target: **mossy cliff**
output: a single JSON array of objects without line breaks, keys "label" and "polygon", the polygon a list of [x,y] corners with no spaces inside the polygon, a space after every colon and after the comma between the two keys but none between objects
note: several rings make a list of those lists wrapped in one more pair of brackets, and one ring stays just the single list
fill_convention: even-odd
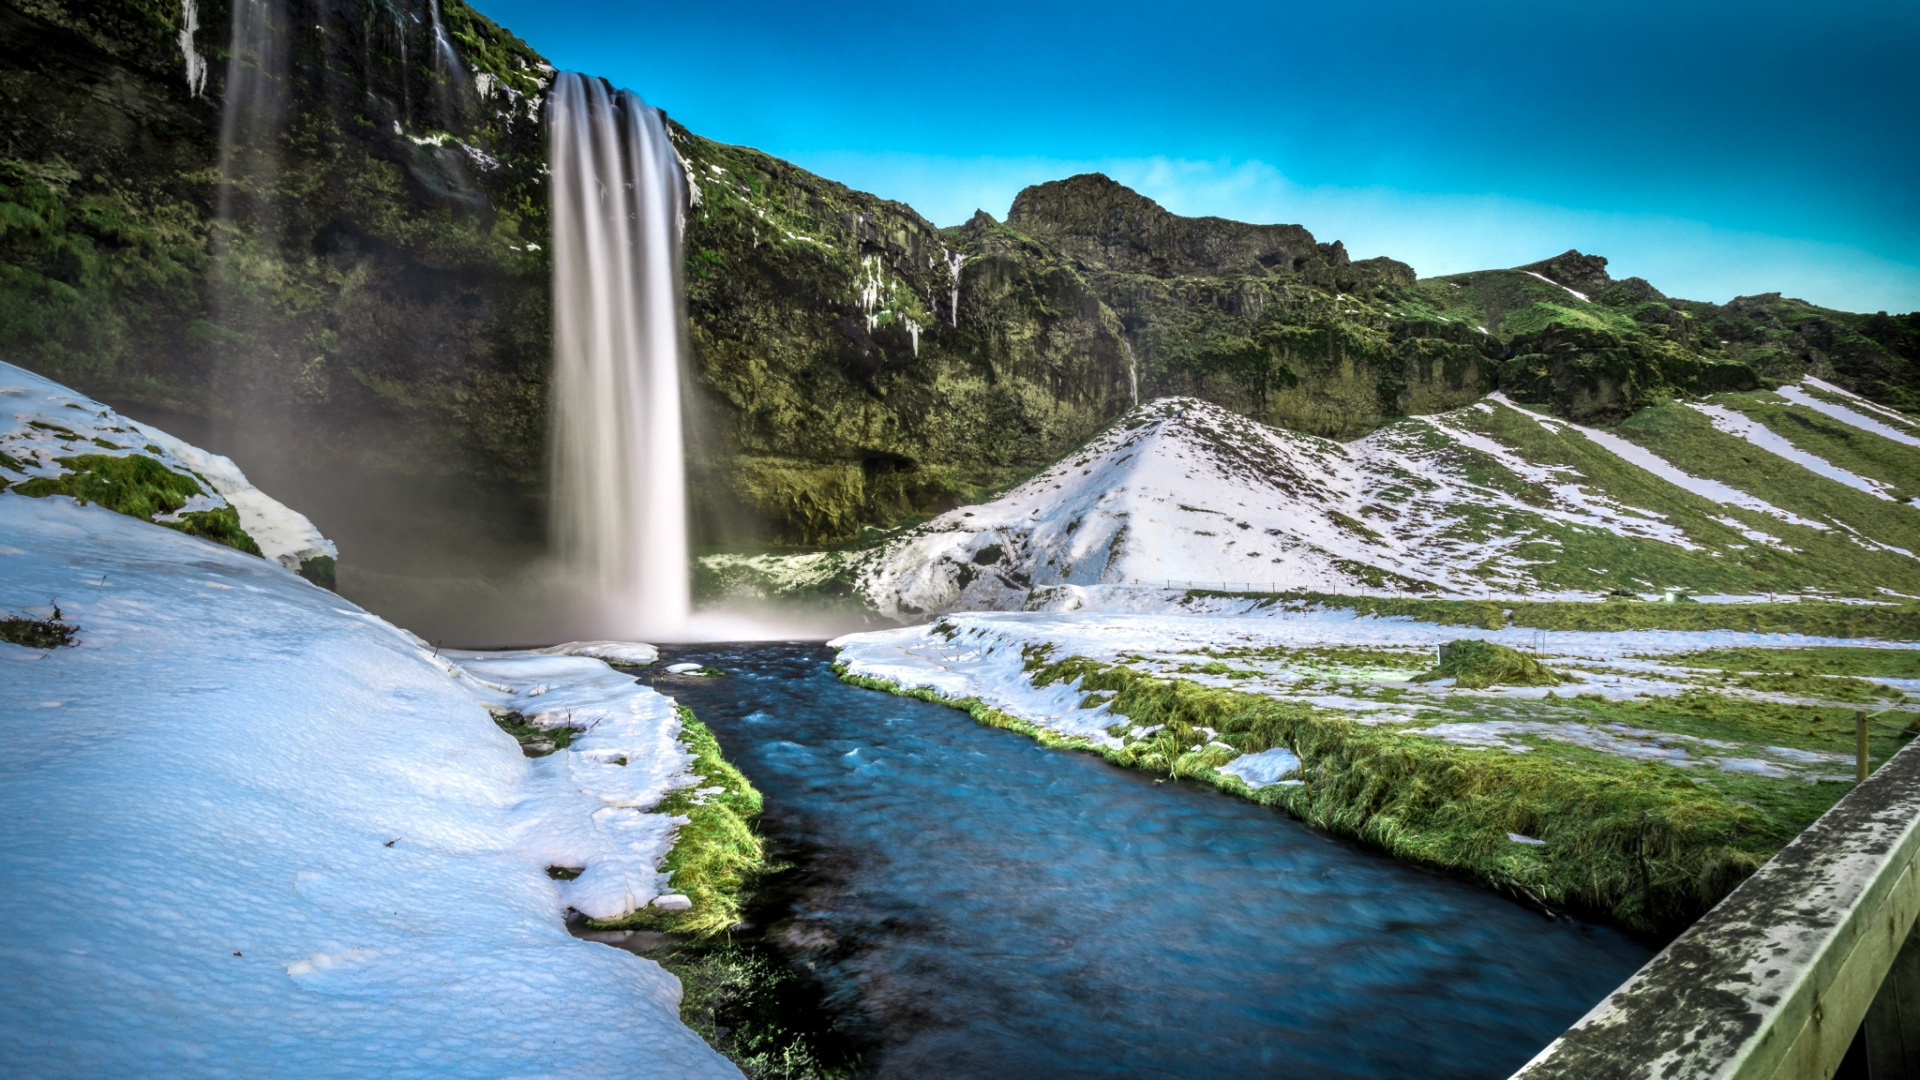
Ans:
[{"label": "mossy cliff", "polygon": [[1571,252],[1519,268],[1422,279],[1412,299],[1426,312],[1486,328],[1503,346],[1495,381],[1515,399],[1550,406],[1557,414],[1582,422],[1614,422],[1642,407],[1687,394],[1750,389],[1811,374],[1896,407],[1920,411],[1920,315],[1855,314],[1826,309],[1775,293],[1736,298],[1724,305],[1670,298],[1642,278],[1612,279],[1604,257]]},{"label": "mossy cliff", "polygon": [[199,0],[191,29],[178,0],[5,0],[0,11],[7,42],[0,64],[0,354],[244,460],[265,486],[305,505],[361,557],[381,514],[353,515],[356,498],[312,494],[348,481],[447,484],[457,499],[504,491],[524,502],[539,491],[549,350],[543,145],[536,117],[544,65],[528,48],[455,0],[442,4],[442,31],[463,64],[447,65],[427,2],[286,3],[286,56],[245,54],[261,104],[248,127],[226,131],[232,184],[221,184],[222,118],[233,23],[227,0]]},{"label": "mossy cliff", "polygon": [[857,192],[759,152],[714,142],[674,129],[697,193],[687,233],[687,293],[702,422],[693,449],[696,503],[705,498],[708,536],[804,544],[845,540],[865,524],[889,525],[969,502],[1052,461],[1133,403],[1121,327],[1082,278],[1051,252],[1005,229],[941,231],[905,205]]},{"label": "mossy cliff", "polygon": [[[0,0],[0,297],[0,353],[241,461],[262,486],[303,507],[362,568],[440,574],[456,563],[503,566],[542,546],[551,307],[541,99],[552,69],[523,43],[456,0],[282,0],[284,57],[241,46],[248,87],[226,87],[234,24],[228,0],[167,0]],[[1901,407],[1920,407],[1916,316],[1850,315],[1768,295],[1719,306],[1672,299],[1577,252],[1518,269],[1422,280],[1392,259],[1357,260],[1299,227],[1180,217],[1101,175],[1079,176],[1022,191],[1003,223],[986,214],[941,230],[909,208],[675,126],[674,137],[691,180],[685,265],[693,360],[691,479],[698,542],[825,546],[973,501],[1050,463],[1141,399],[1189,393],[1280,426],[1345,437],[1405,415],[1455,408],[1495,388],[1585,421],[1608,422],[1678,394],[1749,387],[1808,371]],[[249,123],[222,130],[222,102],[234,91],[255,95]]]},{"label": "mossy cliff", "polygon": [[1416,281],[1411,267],[1383,258],[1353,262],[1340,242],[1321,243],[1298,225],[1250,225],[1216,218],[1181,218],[1103,175],[1089,174],[1030,187],[1015,197],[1008,225],[1051,246],[1088,280],[1125,329],[1142,396],[1195,395],[1272,424],[1333,436],[1360,434],[1395,416],[1453,408],[1474,400],[1490,388],[1499,342],[1450,320],[1400,317],[1395,310]]}]

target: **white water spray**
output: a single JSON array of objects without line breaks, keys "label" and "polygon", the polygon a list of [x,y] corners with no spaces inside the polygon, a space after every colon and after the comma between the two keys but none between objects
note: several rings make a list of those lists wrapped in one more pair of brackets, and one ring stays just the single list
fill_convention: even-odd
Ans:
[{"label": "white water spray", "polygon": [[690,610],[684,465],[680,400],[684,322],[680,275],[683,178],[662,116],[633,94],[573,73],[560,73],[548,98],[554,289],[553,531],[556,547],[567,575],[597,598],[608,633],[669,634],[685,623]]}]

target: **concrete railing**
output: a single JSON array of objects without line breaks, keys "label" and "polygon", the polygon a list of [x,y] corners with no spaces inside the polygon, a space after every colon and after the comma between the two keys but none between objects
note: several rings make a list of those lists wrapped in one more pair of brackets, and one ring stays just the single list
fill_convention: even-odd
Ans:
[{"label": "concrete railing", "polygon": [[1912,744],[1897,753],[1617,990],[1514,1075],[1514,1080],[1705,1080],[1822,1080],[1832,1077],[1865,1024],[1865,1059],[1848,1063],[1876,1078],[1898,1075],[1920,1055],[1907,1047],[1920,1032],[1920,946],[1910,946],[1920,902],[1920,748]]}]

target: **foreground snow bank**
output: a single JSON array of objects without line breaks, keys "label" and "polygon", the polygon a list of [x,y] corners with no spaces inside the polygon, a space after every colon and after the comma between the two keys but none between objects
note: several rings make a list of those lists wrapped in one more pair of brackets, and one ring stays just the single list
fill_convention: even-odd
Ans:
[{"label": "foreground snow bank", "polygon": [[[566,934],[565,907],[650,901],[672,822],[640,811],[675,783],[683,762],[666,702],[592,660],[556,656],[450,658],[270,562],[68,499],[0,494],[0,610],[46,618],[53,604],[80,629],[77,645],[43,652],[0,642],[0,706],[12,742],[0,768],[0,982],[9,988],[0,1041],[7,1072],[33,1076],[230,1075],[738,1076],[677,1019],[678,983],[652,963]],[[559,708],[587,731],[581,749],[530,762],[488,716],[483,702],[529,714]],[[550,860],[588,868],[575,883],[554,882],[543,872]]]}]

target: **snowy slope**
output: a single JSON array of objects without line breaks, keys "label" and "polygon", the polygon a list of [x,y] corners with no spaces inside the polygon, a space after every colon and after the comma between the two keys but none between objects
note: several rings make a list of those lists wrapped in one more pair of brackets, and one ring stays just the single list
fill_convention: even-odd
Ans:
[{"label": "snowy slope", "polygon": [[[79,631],[76,645],[42,651],[0,642],[0,706],[11,739],[0,773],[0,983],[9,989],[0,1022],[0,1071],[19,1076],[738,1076],[736,1071],[677,1021],[678,983],[651,962],[567,935],[566,906],[609,915],[653,899],[665,886],[656,870],[675,823],[642,809],[687,780],[670,703],[591,658],[529,654],[449,657],[271,562],[71,499],[0,494],[0,613],[48,618],[53,603]],[[530,761],[488,715],[488,705],[588,728],[570,751]],[[550,864],[586,868],[576,882],[549,880]]]},{"label": "snowy slope", "polygon": [[[1920,476],[1920,460],[1906,462],[1897,413],[1879,420],[1839,402],[1844,391],[1809,380],[1809,385],[1652,410],[1614,432],[1589,429],[1521,407],[1498,394],[1449,414],[1407,418],[1350,444],[1275,429],[1194,399],[1162,399],[1135,410],[1073,455],[989,503],[955,509],[859,557],[858,587],[883,614],[903,621],[952,610],[1011,610],[1058,605],[1086,586],[1109,584],[1258,591],[1314,590],[1467,595],[1559,594],[1589,598],[1611,591],[1820,592],[1920,591],[1919,503],[1907,501]],[[1835,438],[1843,434],[1852,466],[1795,443]],[[1813,419],[1778,424],[1782,410],[1797,410]],[[1875,477],[1854,470],[1861,461],[1881,472]]]},{"label": "snowy slope", "polygon": [[152,427],[120,416],[107,406],[21,368],[0,361],[0,482],[54,476],[69,471],[59,458],[92,454],[152,457],[172,471],[197,477],[207,489],[183,508],[183,513],[231,505],[239,516],[241,527],[252,537],[265,556],[297,572],[307,560],[337,558],[337,548],[303,516],[257,490],[230,459],[204,451]]}]

